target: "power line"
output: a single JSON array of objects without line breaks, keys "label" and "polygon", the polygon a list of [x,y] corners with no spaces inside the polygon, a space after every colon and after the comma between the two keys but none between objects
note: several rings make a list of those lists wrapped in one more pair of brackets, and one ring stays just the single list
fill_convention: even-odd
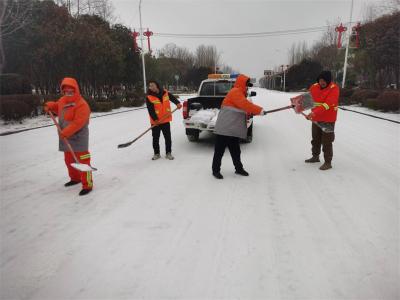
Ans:
[{"label": "power line", "polygon": [[[327,26],[322,26],[303,28],[284,30],[271,31],[261,32],[233,33],[222,33],[218,34],[212,33],[170,33],[154,32],[154,36],[170,38],[219,38],[223,39],[236,38],[252,38],[274,36],[283,36],[287,35],[300,34],[321,32],[325,31],[330,28],[335,28],[330,25],[325,25]],[[344,22],[342,24],[350,27],[354,22]]]},{"label": "power line", "polygon": [[210,33],[202,34],[180,33],[165,33],[155,32],[154,35],[160,37],[186,38],[247,38],[245,37],[251,38],[271,36],[278,36],[295,34],[308,33],[319,32],[324,31],[331,26],[321,26],[319,27],[313,27],[296,29],[261,32],[234,33],[224,33],[218,34]]}]

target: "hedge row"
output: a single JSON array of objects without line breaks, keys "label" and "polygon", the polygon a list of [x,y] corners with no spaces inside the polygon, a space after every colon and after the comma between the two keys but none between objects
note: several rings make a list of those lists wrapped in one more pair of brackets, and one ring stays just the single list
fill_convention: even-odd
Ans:
[{"label": "hedge row", "polygon": [[32,88],[28,80],[19,74],[8,73],[6,74],[0,74],[0,95],[5,95],[26,94],[31,94],[32,92]]},{"label": "hedge row", "polygon": [[[48,101],[54,101],[60,98],[62,95],[42,95],[22,94],[20,95],[1,95],[0,100],[0,116],[3,120],[8,121],[14,120],[18,121],[27,117],[33,117],[43,113],[43,104]],[[107,112],[122,107],[141,107],[145,102],[143,97],[138,97],[132,93],[128,97],[118,96],[114,96],[109,99],[95,99],[91,97],[83,96],[86,100],[91,108],[92,112]]]},{"label": "hedge row", "polygon": [[366,89],[342,89],[340,95],[339,101],[340,105],[344,105],[361,104],[361,106],[367,107],[371,109],[383,111],[385,112],[392,111],[396,112],[400,110],[400,91],[396,90],[387,90],[381,91]]},{"label": "hedge row", "polygon": [[38,115],[42,111],[41,106],[41,97],[37,95],[25,94],[19,95],[2,95],[0,103],[0,117],[7,121],[14,120],[20,120],[26,117],[33,117]]}]

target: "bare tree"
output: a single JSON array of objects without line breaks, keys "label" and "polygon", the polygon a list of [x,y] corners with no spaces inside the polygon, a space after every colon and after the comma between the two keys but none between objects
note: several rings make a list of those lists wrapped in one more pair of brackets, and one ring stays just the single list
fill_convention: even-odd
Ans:
[{"label": "bare tree", "polygon": [[363,11],[363,21],[366,23],[370,22],[382,15],[386,14],[395,13],[399,11],[400,9],[400,0],[383,0],[379,3],[372,3],[364,4]]},{"label": "bare tree", "polygon": [[112,23],[115,21],[114,8],[110,0],[56,0],[57,5],[62,5],[67,7],[71,15],[80,15],[82,14],[97,15],[109,22]]},{"label": "bare tree", "polygon": [[177,45],[173,43],[167,43],[163,48],[158,51],[159,55],[164,56],[170,58],[174,58],[176,57],[176,53]]},{"label": "bare tree", "polygon": [[227,65],[223,64],[221,68],[220,69],[221,72],[225,74],[231,74],[235,72],[232,67],[231,67]]},{"label": "bare tree", "polygon": [[289,50],[288,51],[288,62],[291,66],[292,65],[296,64],[295,58],[296,48],[296,43],[292,43],[292,44]]},{"label": "bare tree", "polygon": [[113,14],[114,14],[114,8],[110,1],[108,0],[90,0],[94,2],[94,14],[101,16],[104,20],[106,20],[111,23],[114,22],[115,18]]},{"label": "bare tree", "polygon": [[311,53],[306,42],[307,41],[301,41],[303,42],[293,43],[289,50],[288,55],[288,59],[289,65],[292,65],[297,64],[307,57],[310,57],[310,53]]},{"label": "bare tree", "polygon": [[195,65],[198,67],[208,67],[213,68],[216,66],[218,66],[221,56],[218,52],[216,46],[211,46],[201,45],[199,46],[198,46],[195,52]]},{"label": "bare tree", "polygon": [[[322,37],[321,42],[324,46],[328,46],[335,45],[337,42],[337,33],[335,29],[337,25],[338,25],[341,23],[340,19],[336,19],[338,20],[331,22],[327,22],[328,29],[327,27],[327,29],[324,33]],[[346,29],[348,30],[352,29],[350,28]]]},{"label": "bare tree", "polygon": [[6,60],[3,46],[3,42],[6,37],[11,35],[26,26],[29,22],[31,17],[32,9],[33,2],[28,0],[1,0],[0,3],[0,74],[2,73]]},{"label": "bare tree", "polygon": [[164,46],[160,51],[159,49],[159,55],[162,56],[170,58],[174,58],[182,61],[191,66],[194,65],[195,58],[194,57],[192,53],[186,48],[177,46],[177,45],[173,43],[169,43]]}]

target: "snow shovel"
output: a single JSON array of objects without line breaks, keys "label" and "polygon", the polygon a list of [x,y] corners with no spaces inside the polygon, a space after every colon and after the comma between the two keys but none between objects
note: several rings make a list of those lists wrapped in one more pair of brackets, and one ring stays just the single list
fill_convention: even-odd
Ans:
[{"label": "snow shovel", "polygon": [[[137,137],[133,140],[129,142],[123,144],[119,144],[118,147],[119,148],[123,148],[127,147],[131,145],[138,140],[153,128],[154,127],[159,125],[155,124],[153,125]],[[162,118],[159,120],[161,121],[167,117],[171,115],[176,111],[179,109],[177,108],[176,107],[173,111],[168,114],[167,114]]]},{"label": "snow shovel", "polygon": [[[97,169],[89,165],[80,163],[79,162],[71,145],[66,138],[62,138],[63,141],[71,153],[74,159],[75,163],[71,163],[71,166],[76,169],[82,172],[97,171]],[[59,124],[50,110],[49,109],[48,113],[53,121],[57,128],[59,133],[61,134],[61,128]]]},{"label": "snow shovel", "polygon": [[[292,104],[296,105],[295,106],[294,108],[296,113],[301,114],[305,117],[307,117],[307,116],[303,111],[311,108],[314,106],[314,102],[310,94],[307,93],[291,98]],[[320,127],[323,132],[328,133],[334,132],[334,126],[332,123],[311,121],[315,124],[319,127]]]},{"label": "snow shovel", "polygon": [[304,93],[302,94],[297,96],[290,99],[293,107],[296,113],[303,113],[304,110],[307,110],[314,107],[314,101],[311,96],[310,93]]},{"label": "snow shovel", "polygon": [[296,113],[300,113],[304,111],[305,110],[312,108],[314,106],[314,102],[310,94],[309,93],[305,93],[298,96],[291,98],[291,105],[271,110],[266,111],[265,110],[264,115],[275,112],[289,109],[293,108],[294,109]]},{"label": "snow shovel", "polygon": [[[326,122],[322,122],[310,121],[313,123],[319,127],[320,127],[322,131],[326,133],[330,133],[334,132],[334,124]],[[307,115],[303,112],[301,112],[302,115],[307,118]]]}]

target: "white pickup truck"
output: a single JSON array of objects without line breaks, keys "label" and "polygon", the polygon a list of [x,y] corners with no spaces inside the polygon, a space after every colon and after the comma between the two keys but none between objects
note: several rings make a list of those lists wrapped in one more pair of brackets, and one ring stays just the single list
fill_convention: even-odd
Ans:
[{"label": "white pickup truck", "polygon": [[[237,75],[227,74],[210,74],[207,79],[202,81],[199,88],[197,97],[191,98],[187,100],[183,103],[183,121],[188,139],[190,141],[198,141],[201,130],[202,131],[214,132],[214,130],[219,111],[223,100],[232,87],[236,79]],[[247,129],[248,127],[247,137],[244,142],[252,142],[253,119],[252,115],[248,115],[247,120]],[[253,90],[248,96],[251,98],[257,94]]]}]

